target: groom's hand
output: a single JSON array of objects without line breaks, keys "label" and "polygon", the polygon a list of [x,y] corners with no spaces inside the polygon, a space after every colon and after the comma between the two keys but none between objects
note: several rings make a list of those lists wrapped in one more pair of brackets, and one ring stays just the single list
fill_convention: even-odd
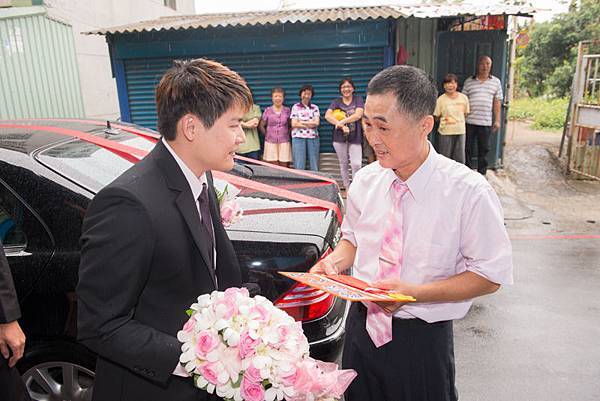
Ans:
[{"label": "groom's hand", "polygon": [[[405,282],[400,280],[392,279],[386,280],[381,280],[371,283],[372,287],[380,289],[393,291],[401,294],[410,296],[414,296],[416,292],[416,286]],[[406,304],[406,302],[377,302],[375,303],[387,312],[387,313],[392,314]]]},{"label": "groom's hand", "polygon": [[[25,336],[17,321],[4,324],[0,324],[0,353],[4,359],[9,359],[8,364],[12,368],[23,355],[25,344]],[[10,354],[12,351],[12,357]]]},{"label": "groom's hand", "polygon": [[309,272],[315,274],[319,274],[334,275],[338,274],[338,272],[333,258],[329,255],[321,260],[311,268]]}]

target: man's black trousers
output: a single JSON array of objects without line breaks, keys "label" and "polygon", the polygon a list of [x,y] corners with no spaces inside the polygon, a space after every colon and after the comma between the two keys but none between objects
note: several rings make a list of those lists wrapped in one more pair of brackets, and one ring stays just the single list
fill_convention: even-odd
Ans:
[{"label": "man's black trousers", "polygon": [[345,393],[345,401],[458,401],[455,386],[455,374],[452,321],[439,322],[430,324],[419,319],[393,319],[393,340],[379,348],[375,347],[366,330],[366,307],[359,302],[352,304],[346,324],[346,332],[342,368],[356,370],[358,375]]},{"label": "man's black trousers", "polygon": [[473,156],[477,155],[477,171],[485,176],[488,166],[487,155],[490,149],[491,126],[483,126],[470,124],[466,124],[466,138],[465,151],[466,165],[471,168],[474,168],[475,166],[472,160]]}]

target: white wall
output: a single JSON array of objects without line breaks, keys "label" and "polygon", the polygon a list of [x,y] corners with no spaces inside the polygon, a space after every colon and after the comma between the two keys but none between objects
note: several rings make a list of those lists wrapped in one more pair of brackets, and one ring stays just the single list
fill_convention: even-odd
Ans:
[{"label": "white wall", "polygon": [[277,10],[283,0],[254,0],[250,1],[246,0],[229,0],[218,2],[220,1],[206,0],[195,0],[196,10],[198,14],[215,13],[228,13],[254,11],[264,11]]},{"label": "white wall", "polygon": [[148,20],[170,15],[189,15],[194,14],[194,0],[177,0],[177,11],[164,6],[162,0],[46,0],[44,2],[49,15],[72,25],[79,69],[79,73],[86,116],[91,118],[112,119],[120,117],[116,85],[116,81],[112,76],[108,48],[104,35],[82,35],[83,32]]}]

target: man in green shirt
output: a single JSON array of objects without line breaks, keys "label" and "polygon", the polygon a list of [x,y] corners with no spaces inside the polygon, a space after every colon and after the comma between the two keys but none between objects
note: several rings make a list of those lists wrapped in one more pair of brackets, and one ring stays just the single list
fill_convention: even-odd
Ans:
[{"label": "man in green shirt", "polygon": [[257,127],[260,121],[261,115],[260,105],[253,104],[249,111],[243,116],[241,124],[246,137],[246,141],[240,145],[237,154],[254,159],[259,159],[260,143]]}]

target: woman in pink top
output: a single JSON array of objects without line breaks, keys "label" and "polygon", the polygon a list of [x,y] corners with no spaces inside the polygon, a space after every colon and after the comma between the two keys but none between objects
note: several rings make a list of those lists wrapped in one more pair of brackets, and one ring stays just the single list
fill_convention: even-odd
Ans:
[{"label": "woman in pink top", "polygon": [[259,126],[259,130],[265,137],[263,160],[280,166],[289,167],[292,157],[290,137],[290,116],[291,112],[290,108],[284,105],[285,93],[284,89],[280,87],[276,87],[272,89],[272,106],[266,108],[262,116]]}]

